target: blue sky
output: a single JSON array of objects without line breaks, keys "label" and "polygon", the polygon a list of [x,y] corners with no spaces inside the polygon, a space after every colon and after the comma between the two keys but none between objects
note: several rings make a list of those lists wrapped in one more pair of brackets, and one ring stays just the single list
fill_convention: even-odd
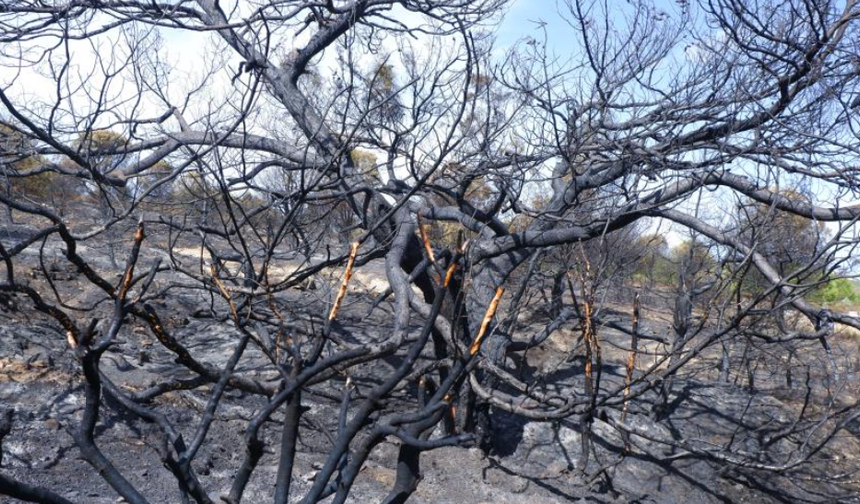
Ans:
[{"label": "blue sky", "polygon": [[539,23],[545,23],[549,38],[555,44],[564,39],[570,40],[570,27],[559,17],[557,1],[552,0],[514,0],[510,6],[507,13],[498,30],[499,41],[504,45],[508,45],[526,36],[540,36]]},{"label": "blue sky", "polygon": [[[550,48],[559,53],[563,52],[566,44],[570,44],[574,38],[573,29],[567,21],[569,11],[566,0],[513,0],[509,5],[507,14],[498,28],[498,41],[502,46],[506,47],[527,36],[542,38],[544,33],[539,29],[540,24],[544,23]],[[674,17],[681,11],[676,0],[645,0],[644,3],[652,5],[657,10],[662,10]],[[630,3],[626,0],[605,0],[608,9],[619,11],[630,8]],[[583,7],[588,6],[589,0],[583,0]]]}]

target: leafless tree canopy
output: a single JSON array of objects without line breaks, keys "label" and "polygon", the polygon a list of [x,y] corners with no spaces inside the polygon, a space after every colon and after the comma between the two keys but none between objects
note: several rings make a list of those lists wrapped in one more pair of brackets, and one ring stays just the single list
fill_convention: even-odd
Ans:
[{"label": "leafless tree canopy", "polygon": [[[858,498],[857,460],[838,456],[840,439],[858,430],[858,362],[847,334],[860,327],[857,313],[816,301],[815,293],[856,271],[860,186],[860,8],[854,0],[734,0],[597,2],[566,0],[557,5],[564,35],[535,22],[527,38],[503,48],[493,34],[509,8],[505,0],[0,0],[0,201],[2,207],[0,300],[6,321],[23,319],[69,377],[81,407],[61,420],[79,458],[78,472],[97,474],[129,503],[158,502],[130,476],[136,460],[118,460],[99,445],[102,433],[118,422],[147,426],[153,434],[148,448],[164,465],[149,477],[171,478],[172,502],[346,501],[366,464],[383,443],[397,443],[393,483],[376,500],[404,503],[420,486],[423,454],[445,447],[477,447],[493,458],[524,424],[570,425],[578,436],[568,468],[580,492],[628,501],[641,497],[621,476],[626,466],[646,462],[669,468],[695,460],[747,482],[789,478],[796,494],[774,498],[826,501]],[[32,503],[84,502],[63,488],[2,467],[0,493]],[[718,435],[703,435],[688,424],[697,387],[750,398],[745,408],[708,404],[728,426]],[[218,428],[236,433],[227,486],[212,484],[199,455],[220,436]],[[324,449],[311,480],[298,478],[302,437],[322,435]],[[140,354],[140,362],[167,354],[155,372],[123,378],[108,361]],[[12,403],[0,423],[0,439],[10,443],[31,419]],[[192,395],[204,399],[192,415],[177,415],[171,400]],[[226,406],[243,400],[249,414],[220,426]],[[783,400],[777,412],[754,414],[761,396]],[[7,332],[2,358],[14,358],[15,333]],[[260,463],[274,457],[275,473],[260,475]],[[268,494],[245,492],[260,477]],[[682,237],[670,254],[665,236]],[[310,411],[329,411],[322,423]]]}]

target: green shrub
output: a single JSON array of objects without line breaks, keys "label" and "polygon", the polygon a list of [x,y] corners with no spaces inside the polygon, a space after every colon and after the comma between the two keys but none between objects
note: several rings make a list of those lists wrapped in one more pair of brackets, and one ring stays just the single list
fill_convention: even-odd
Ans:
[{"label": "green shrub", "polygon": [[860,305],[860,291],[849,279],[843,278],[838,278],[829,281],[825,284],[814,291],[809,297],[810,301],[819,304],[848,303],[855,305]]}]

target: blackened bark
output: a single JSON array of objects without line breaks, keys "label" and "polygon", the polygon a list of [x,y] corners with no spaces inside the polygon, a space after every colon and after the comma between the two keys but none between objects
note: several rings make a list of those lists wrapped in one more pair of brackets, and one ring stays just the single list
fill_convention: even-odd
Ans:
[{"label": "blackened bark", "polygon": [[420,468],[420,450],[405,443],[401,445],[399,452],[395,484],[392,490],[381,502],[381,504],[403,504],[416,489],[421,479]]},{"label": "blackened bark", "polygon": [[301,390],[299,389],[293,396],[288,405],[286,410],[282,435],[280,458],[274,502],[277,504],[284,504],[288,501],[293,469],[293,465],[296,451],[296,445],[298,438],[299,421],[302,413],[301,402]]}]

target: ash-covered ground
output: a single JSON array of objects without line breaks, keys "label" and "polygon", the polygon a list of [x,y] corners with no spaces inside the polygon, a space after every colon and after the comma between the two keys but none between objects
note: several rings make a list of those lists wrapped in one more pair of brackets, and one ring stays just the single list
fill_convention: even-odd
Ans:
[{"label": "ash-covered ground", "polygon": [[[582,425],[576,416],[552,422],[527,421],[501,411],[492,411],[493,449],[487,454],[477,448],[441,448],[422,454],[423,479],[409,502],[442,503],[658,502],[662,503],[856,501],[854,477],[849,474],[838,484],[820,482],[822,475],[853,471],[860,448],[857,422],[851,423],[799,472],[775,473],[732,465],[687,454],[681,449],[640,437],[629,448],[611,425],[598,417],[593,428],[598,443],[585,477],[577,467]],[[2,472],[22,481],[51,489],[76,503],[118,503],[118,496],[81,457],[67,429],[73,428],[83,409],[82,377],[63,334],[51,320],[33,310],[24,297],[5,296],[0,313],[0,405],[14,409],[14,428],[3,442]],[[774,357],[763,351],[756,357],[754,390],[740,371],[728,384],[716,381],[719,354],[704,353],[671,382],[670,408],[655,415],[651,394],[631,402],[628,421],[661,439],[695,439],[704,444],[733,446],[751,453],[763,450],[768,427],[789,426],[808,395],[804,386],[791,387],[767,368]],[[155,428],[108,402],[102,410],[96,441],[109,459],[152,503],[180,502],[175,480],[161,462]],[[230,390],[216,412],[216,420],[194,464],[203,485],[214,498],[228,491],[245,451],[244,429],[251,416],[265,404],[266,398]],[[177,288],[155,305],[169,329],[199,360],[216,367],[224,365],[238,336],[228,319],[208,310],[211,295],[198,290]],[[102,360],[102,371],[115,383],[132,393],[168,379],[193,376],[133,318]],[[310,486],[333,441],[343,380],[332,380],[310,387],[304,397],[308,410],[302,417],[292,496],[301,497]],[[577,332],[563,328],[512,366],[549,391],[581,386],[581,358]],[[350,290],[336,329],[344,337],[380,341],[391,328],[390,306],[383,304],[368,317],[367,312],[374,295],[387,285],[380,260],[363,267]],[[349,501],[359,503],[380,501],[394,484],[398,441],[387,440],[376,449],[360,475]],[[94,305],[100,294],[81,288],[75,272],[60,255],[61,244],[48,240],[41,261],[67,303],[84,310],[107,310],[107,306]],[[194,390],[168,392],[153,403],[185,436],[193,435],[212,389],[208,384]],[[244,502],[271,501],[278,461],[272,448],[278,446],[282,412],[262,431],[267,449],[244,495]],[[333,282],[322,279],[286,293],[293,319],[318,324],[330,298]],[[603,385],[622,383],[629,336],[604,326],[598,332],[603,347]],[[823,378],[814,371],[823,367],[823,356],[814,341],[796,351],[794,368],[813,371],[808,379],[814,396],[809,408],[821,407],[827,400]],[[838,400],[847,403],[855,399],[856,344],[848,334],[833,342],[846,378]],[[351,370],[359,395],[397,365],[400,355]],[[279,379],[253,345],[236,370],[241,375],[274,383]],[[41,289],[49,288],[41,269],[38,247],[30,247],[18,261],[17,274]],[[663,304],[643,309],[643,331],[658,336],[670,332],[670,316]],[[527,339],[547,322],[537,305],[518,321],[517,339]],[[81,247],[80,254],[106,275],[117,273],[104,247]],[[606,318],[629,323],[630,308],[622,300],[606,307]],[[7,247],[30,231],[24,225],[7,227],[0,238]],[[660,342],[645,342],[639,365],[642,369],[662,351]],[[143,271],[162,252],[145,247],[140,267]],[[183,281],[177,274],[167,273],[156,282]],[[182,261],[197,261],[190,244]],[[805,384],[802,373],[793,383]]]}]

